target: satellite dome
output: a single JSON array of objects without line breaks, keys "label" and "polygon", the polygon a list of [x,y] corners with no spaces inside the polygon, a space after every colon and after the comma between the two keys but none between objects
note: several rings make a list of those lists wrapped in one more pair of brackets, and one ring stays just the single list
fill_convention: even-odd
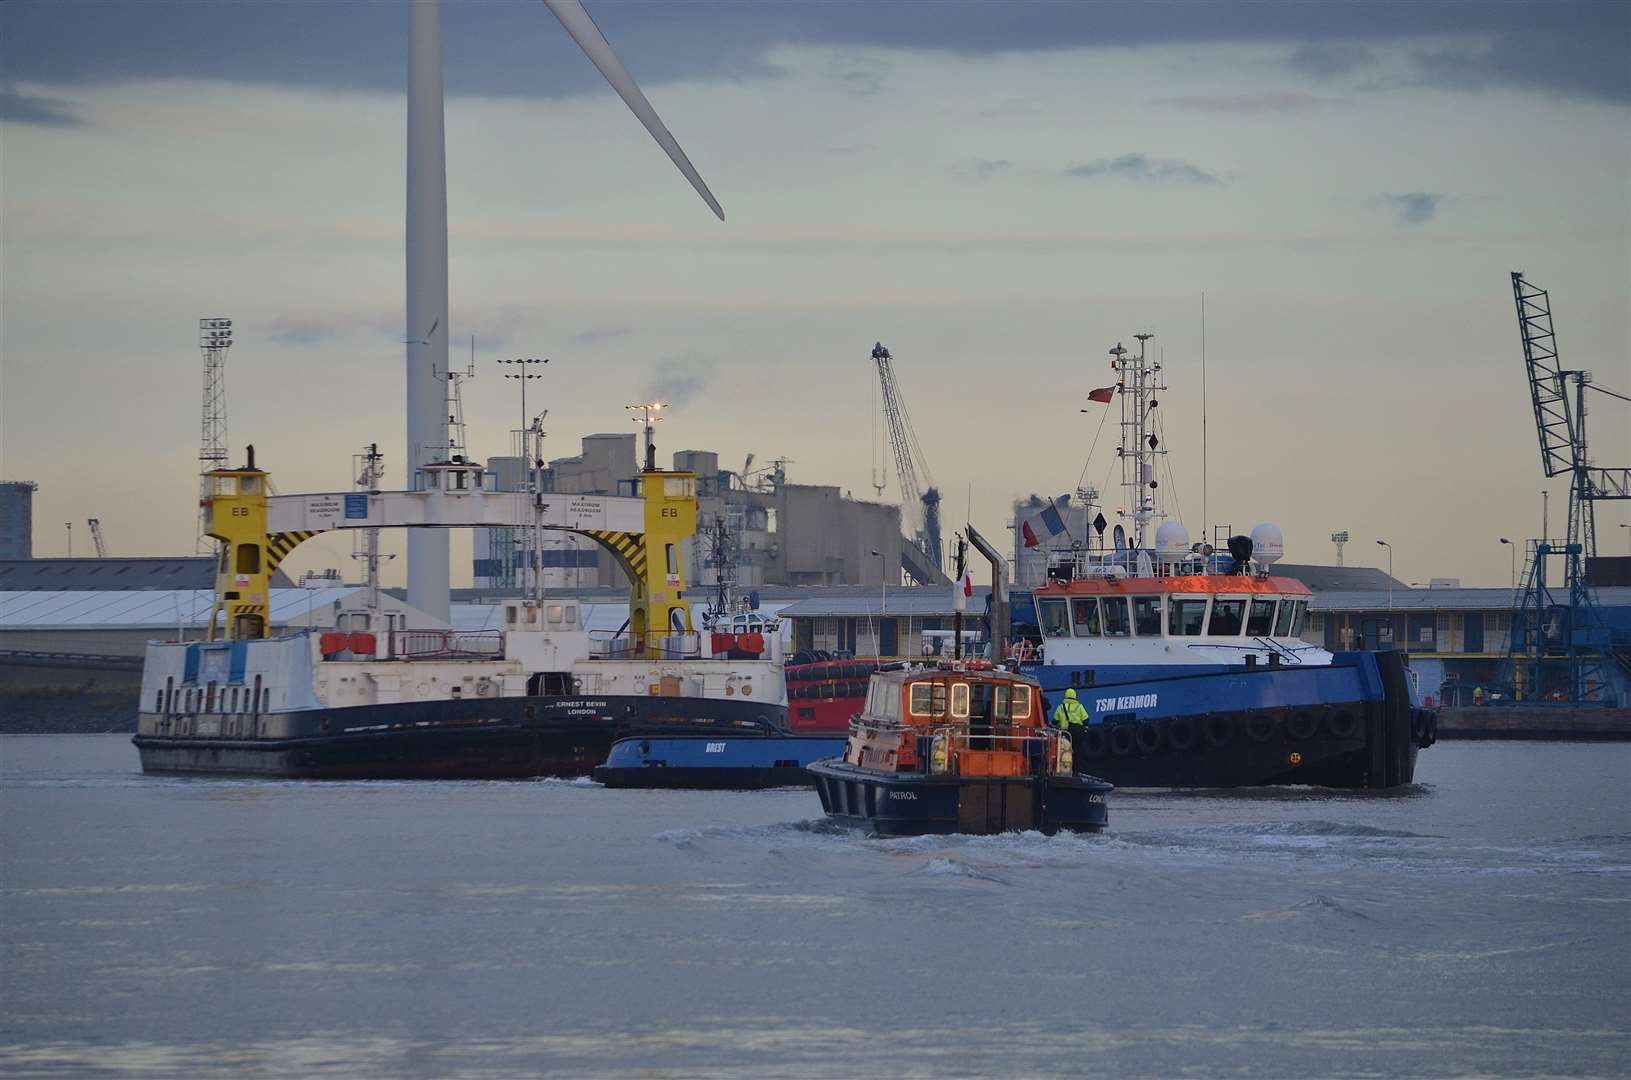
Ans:
[{"label": "satellite dome", "polygon": [[1189,552],[1189,536],[1187,530],[1180,522],[1168,521],[1159,526],[1155,535],[1155,553],[1157,558],[1164,561],[1180,559]]},{"label": "satellite dome", "polygon": [[1271,523],[1260,523],[1251,530],[1250,536],[1253,546],[1253,558],[1262,565],[1271,565],[1284,557],[1284,542],[1282,530],[1278,526]]}]

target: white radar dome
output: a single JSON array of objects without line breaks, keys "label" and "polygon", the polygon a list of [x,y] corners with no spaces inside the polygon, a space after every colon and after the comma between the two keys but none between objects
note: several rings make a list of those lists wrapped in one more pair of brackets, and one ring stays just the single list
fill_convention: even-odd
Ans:
[{"label": "white radar dome", "polygon": [[1250,533],[1253,549],[1252,559],[1263,565],[1271,565],[1284,557],[1284,542],[1282,530],[1278,526],[1271,523],[1262,523],[1255,526]]},{"label": "white radar dome", "polygon": [[1187,530],[1180,522],[1170,521],[1159,526],[1155,535],[1155,554],[1158,560],[1167,561],[1176,560],[1188,554],[1190,542]]}]

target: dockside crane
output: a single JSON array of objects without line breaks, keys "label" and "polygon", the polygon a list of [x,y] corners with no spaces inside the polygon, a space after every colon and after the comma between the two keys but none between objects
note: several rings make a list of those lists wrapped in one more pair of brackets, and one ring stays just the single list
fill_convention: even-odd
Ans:
[{"label": "dockside crane", "polygon": [[87,522],[95,552],[97,558],[107,558],[107,553],[104,535],[98,518],[89,518]]},{"label": "dockside crane", "polygon": [[[1547,291],[1525,280],[1521,271],[1510,276],[1545,476],[1569,476],[1569,496],[1566,535],[1561,543],[1547,536],[1528,542],[1522,583],[1514,599],[1507,666],[1516,692],[1531,699],[1558,696],[1575,703],[1610,703],[1607,663],[1611,657],[1631,676],[1631,657],[1615,649],[1609,630],[1595,608],[1587,575],[1596,553],[1595,502],[1631,499],[1631,467],[1598,467],[1591,462],[1586,429],[1588,390],[1631,403],[1631,397],[1593,384],[1591,372],[1561,367]],[[1548,661],[1564,667],[1566,683],[1546,677]],[[1548,565],[1562,562],[1561,589]]]},{"label": "dockside crane", "polygon": [[[903,569],[922,585],[949,583],[943,571],[940,511],[941,493],[935,485],[913,427],[893,369],[891,353],[880,343],[875,344],[870,356],[875,363],[881,387],[883,413],[893,451],[900,490],[903,516],[910,515],[914,531],[913,542],[924,559],[914,561],[909,554],[903,557]],[[922,470],[922,484],[917,473],[920,466]]]}]

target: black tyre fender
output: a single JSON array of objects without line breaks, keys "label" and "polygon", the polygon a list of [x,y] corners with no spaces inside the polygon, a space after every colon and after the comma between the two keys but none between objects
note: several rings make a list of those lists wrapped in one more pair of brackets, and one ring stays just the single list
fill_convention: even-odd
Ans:
[{"label": "black tyre fender", "polygon": [[1085,758],[1103,758],[1108,750],[1108,742],[1103,726],[1089,726],[1075,729],[1074,736],[1074,747],[1076,755]]},{"label": "black tyre fender", "polygon": [[1197,738],[1197,725],[1191,717],[1182,716],[1172,719],[1167,726],[1166,737],[1168,745],[1175,751],[1184,752],[1193,748]]},{"label": "black tyre fender", "polygon": [[1311,711],[1304,710],[1292,714],[1288,719],[1286,725],[1286,730],[1289,737],[1298,741],[1305,741],[1311,738],[1319,731],[1319,718],[1317,714]]},{"label": "black tyre fender", "polygon": [[1127,724],[1117,724],[1111,726],[1106,736],[1110,752],[1115,756],[1120,757],[1128,756],[1134,750],[1135,744],[1133,725]]},{"label": "black tyre fender", "polygon": [[1156,753],[1161,747],[1163,733],[1159,724],[1148,721],[1142,721],[1137,723],[1135,730],[1135,743],[1139,752],[1147,755]]},{"label": "black tyre fender", "polygon": [[1332,737],[1341,740],[1351,739],[1359,732],[1359,719],[1352,711],[1340,709],[1334,711],[1328,716],[1326,721],[1327,729]]},{"label": "black tyre fender", "polygon": [[1207,743],[1214,748],[1221,748],[1233,741],[1236,727],[1235,717],[1231,714],[1209,714],[1202,723],[1202,730]]},{"label": "black tyre fender", "polygon": [[1260,712],[1247,715],[1245,723],[1245,732],[1252,741],[1260,743],[1265,742],[1272,738],[1278,726],[1276,719],[1269,714]]}]

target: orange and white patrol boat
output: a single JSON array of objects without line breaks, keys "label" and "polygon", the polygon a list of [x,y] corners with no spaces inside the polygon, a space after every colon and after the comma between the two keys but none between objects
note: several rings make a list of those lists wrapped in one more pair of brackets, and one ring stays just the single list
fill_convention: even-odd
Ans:
[{"label": "orange and white patrol boat", "polygon": [[1075,773],[1071,740],[1046,725],[1039,686],[1034,679],[981,661],[961,661],[882,671],[872,675],[863,710],[856,716],[842,758],[819,760],[806,768],[815,779],[825,812],[837,820],[867,826],[886,836],[947,833],[993,834],[1009,831],[1100,831],[1108,825],[1107,796],[1114,787],[1100,778]]}]

